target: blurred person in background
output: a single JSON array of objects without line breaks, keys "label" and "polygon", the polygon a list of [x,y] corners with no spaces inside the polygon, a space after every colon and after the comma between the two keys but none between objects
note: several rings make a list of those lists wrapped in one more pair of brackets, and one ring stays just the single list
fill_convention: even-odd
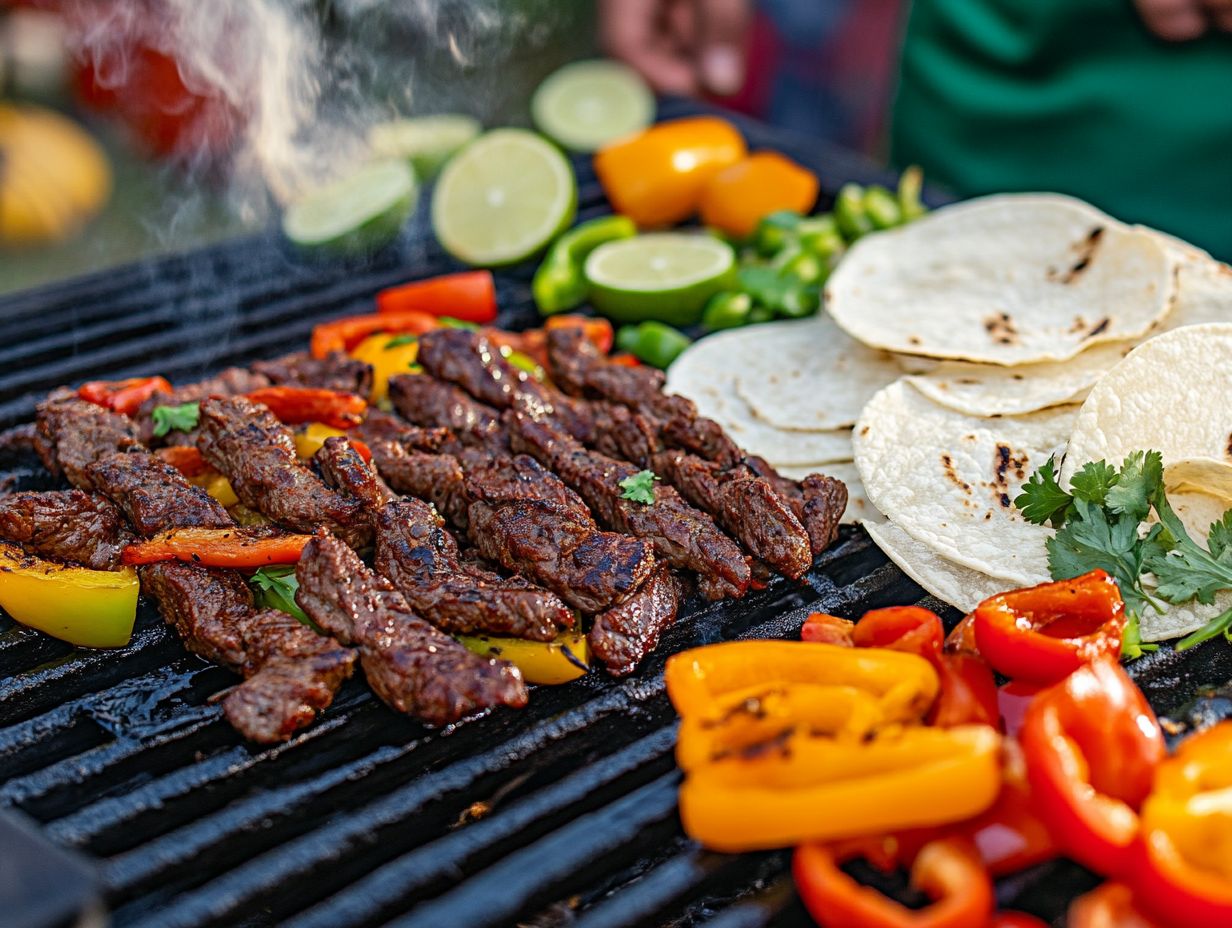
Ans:
[{"label": "blurred person in background", "polygon": [[874,144],[893,80],[892,54],[900,4],[905,21],[888,139],[893,164],[920,163],[929,179],[965,197],[998,191],[1053,190],[1080,196],[1126,220],[1146,223],[1186,238],[1228,260],[1232,251],[1232,0],[916,0],[909,4],[886,0],[599,0],[601,41],[608,52],[638,68],[659,91],[722,97],[773,121],[867,150]]}]

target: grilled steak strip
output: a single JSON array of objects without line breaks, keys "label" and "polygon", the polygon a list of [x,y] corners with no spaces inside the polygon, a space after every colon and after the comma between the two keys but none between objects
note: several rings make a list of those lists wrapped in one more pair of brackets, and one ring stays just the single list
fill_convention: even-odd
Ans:
[{"label": "grilled steak strip", "polygon": [[323,526],[353,546],[362,547],[371,543],[372,529],[361,501],[330,489],[298,459],[292,432],[265,407],[241,397],[215,398],[202,401],[199,447],[204,458],[227,477],[239,500],[246,506],[295,531],[310,533]]},{"label": "grilled steak strip", "polygon": [[57,391],[37,407],[38,451],[47,469],[57,475],[62,474],[72,486],[84,490],[94,489],[86,470],[94,461],[108,453],[142,449],[133,422],[127,418],[80,399],[68,391]]},{"label": "grilled steak strip", "polygon": [[336,436],[327,439],[320,450],[314,455],[313,462],[328,486],[359,499],[370,511],[374,511],[395,498],[396,494],[385,484],[372,465],[366,462],[346,437]]},{"label": "grilled steak strip", "polygon": [[599,658],[614,676],[623,676],[632,672],[644,657],[656,647],[662,631],[674,621],[677,615],[679,591],[677,582],[665,565],[660,564],[636,593],[626,601],[594,617],[592,626],[587,636],[591,651]]},{"label": "grilled steak strip", "polygon": [[509,364],[496,346],[480,333],[464,329],[442,328],[425,333],[420,339],[419,361],[426,371],[439,380],[457,385],[482,403],[502,412],[516,404],[530,412],[550,411],[550,395],[548,390],[531,376]]},{"label": "grilled steak strip", "polygon": [[374,463],[381,476],[398,492],[430,502],[449,524],[464,532],[470,527],[468,512],[471,500],[466,491],[464,474],[458,459],[452,455],[410,451],[403,444],[388,441],[370,443]]},{"label": "grilled steak strip", "polygon": [[337,351],[319,359],[313,357],[307,352],[297,352],[272,360],[254,362],[250,368],[255,375],[266,377],[271,384],[327,389],[350,393],[366,397],[371,393],[373,382],[373,371],[371,365],[350,357],[345,352]]},{"label": "grilled steak strip", "polygon": [[688,505],[671,486],[655,487],[653,503],[645,504],[624,498],[619,482],[638,473],[638,467],[585,449],[580,442],[558,430],[546,421],[537,421],[521,412],[513,414],[510,440],[515,450],[531,454],[579,493],[599,519],[612,528],[651,541],[658,556],[672,566],[698,574],[700,591],[709,600],[741,597],[750,581],[750,568],[740,548],[718,529],[711,517]]},{"label": "grilled steak strip", "polygon": [[444,443],[452,437],[447,428],[422,428],[408,424],[404,419],[378,409],[370,407],[363,421],[348,433],[371,445],[381,441],[396,441],[416,450],[433,451],[439,450]]},{"label": "grilled steak strip", "polygon": [[498,410],[474,399],[461,388],[434,378],[421,375],[400,375],[390,379],[389,396],[396,410],[409,421],[421,426],[440,426],[451,430],[459,437],[473,444],[503,451],[504,441]]},{"label": "grilled steak strip", "polygon": [[250,589],[238,572],[206,569],[192,564],[165,562],[141,568],[142,588],[156,598],[167,621],[174,625],[189,650],[244,675],[246,681],[229,691],[222,703],[225,717],[245,738],[262,744],[286,741],[294,732],[312,722],[318,712],[328,707],[342,682],[351,675],[356,653],[317,633],[283,612],[255,609]]},{"label": "grilled steak strip", "polygon": [[201,488],[191,485],[179,471],[152,453],[113,453],[101,457],[87,468],[89,479],[98,489],[122,510],[139,534],[146,536],[174,528],[194,527],[225,528],[234,525],[232,518],[220,504]]},{"label": "grilled steak strip", "polygon": [[230,367],[213,376],[197,382],[178,386],[170,393],[158,392],[145,401],[134,418],[142,441],[149,445],[194,445],[196,438],[196,429],[187,432],[175,430],[162,437],[154,437],[153,410],[160,406],[176,406],[199,401],[209,396],[226,396],[244,394],[270,385],[269,377],[245,368]]},{"label": "grilled steak strip", "polygon": [[390,706],[433,725],[445,725],[486,708],[501,705],[523,707],[528,697],[519,671],[509,663],[480,657],[415,614],[406,600],[386,578],[374,575],[351,549],[337,539],[322,532],[306,546],[296,571],[299,584],[296,600],[313,621],[343,642],[357,646],[367,679],[378,696]]},{"label": "grilled steak strip", "polygon": [[120,566],[121,553],[133,536],[121,512],[105,497],[77,490],[42,492],[21,492],[0,498],[0,537],[20,544],[27,550],[40,556],[76,563],[95,570],[114,570]]},{"label": "grilled steak strip", "polygon": [[415,611],[437,627],[449,633],[488,632],[547,642],[574,623],[572,613],[557,596],[521,581],[510,582],[484,569],[460,565],[458,544],[444,528],[442,518],[431,505],[415,498],[386,503],[377,513],[375,568],[401,591]]}]

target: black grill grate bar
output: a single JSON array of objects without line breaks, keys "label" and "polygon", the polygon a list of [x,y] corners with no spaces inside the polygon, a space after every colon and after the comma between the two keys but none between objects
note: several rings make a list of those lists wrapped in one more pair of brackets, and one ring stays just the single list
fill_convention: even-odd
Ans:
[{"label": "black grill grate bar", "polygon": [[697,891],[717,875],[731,869],[735,858],[706,853],[695,846],[690,846],[642,876],[628,888],[624,887],[605,901],[589,910],[576,921],[575,928],[615,928],[649,921],[654,916],[682,897]]},{"label": "black grill grate bar", "polygon": [[490,857],[510,841],[535,837],[563,809],[582,808],[596,793],[673,752],[676,727],[673,723],[551,786],[498,810],[497,814],[483,819],[394,860],[314,908],[287,922],[288,928],[335,928],[339,925],[365,925],[390,916],[411,896],[425,893],[473,867],[473,862],[481,856]]}]

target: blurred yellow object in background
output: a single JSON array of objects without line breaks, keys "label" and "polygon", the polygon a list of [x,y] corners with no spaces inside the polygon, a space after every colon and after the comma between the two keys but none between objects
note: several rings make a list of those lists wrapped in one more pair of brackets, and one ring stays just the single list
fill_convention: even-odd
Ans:
[{"label": "blurred yellow object in background", "polygon": [[60,241],[72,235],[99,212],[110,195],[112,183],[111,168],[101,147],[82,127],[56,112],[37,106],[0,103],[0,246],[32,246]]}]

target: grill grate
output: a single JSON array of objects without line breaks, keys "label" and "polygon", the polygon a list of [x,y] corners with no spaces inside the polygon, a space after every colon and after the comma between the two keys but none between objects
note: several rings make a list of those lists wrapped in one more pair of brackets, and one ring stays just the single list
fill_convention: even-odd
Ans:
[{"label": "grill grate", "polygon": [[[329,926],[652,925],[732,927],[809,924],[790,889],[787,853],[729,856],[706,853],[683,837],[675,814],[674,715],[662,689],[665,655],[699,644],[731,638],[789,636],[809,610],[855,615],[872,607],[920,600],[924,593],[888,562],[862,533],[847,531],[799,584],[781,580],[735,604],[692,604],[636,676],[618,682],[597,673],[566,687],[536,689],[527,710],[499,712],[434,733],[389,712],[356,680],[348,684],[322,719],[287,745],[264,749],[241,743],[208,699],[235,678],[186,653],[151,608],[143,607],[132,646],[120,652],[81,652],[0,618],[0,805],[32,817],[47,838],[92,860],[116,926]],[[296,349],[322,317],[369,310],[372,294],[383,286],[456,268],[420,229],[371,262],[346,267],[305,265],[268,238],[252,238],[94,275],[0,301],[0,424],[25,421],[42,392],[61,383],[155,372],[190,380],[219,367]],[[1174,715],[1228,715],[1232,702],[1217,692],[1198,698],[1198,686],[1232,681],[1232,651],[1216,644],[1179,655],[1162,651],[1134,667],[1155,706]],[[1090,878],[1074,867],[1057,865],[1034,870],[1000,887],[1005,900],[1053,919]],[[852,156],[747,125],[754,145],[777,147],[819,170],[828,191],[846,179],[875,180],[870,167]],[[499,279],[503,323],[516,326],[532,320],[525,267]],[[603,212],[603,199],[587,166],[578,164],[583,217]]]}]

